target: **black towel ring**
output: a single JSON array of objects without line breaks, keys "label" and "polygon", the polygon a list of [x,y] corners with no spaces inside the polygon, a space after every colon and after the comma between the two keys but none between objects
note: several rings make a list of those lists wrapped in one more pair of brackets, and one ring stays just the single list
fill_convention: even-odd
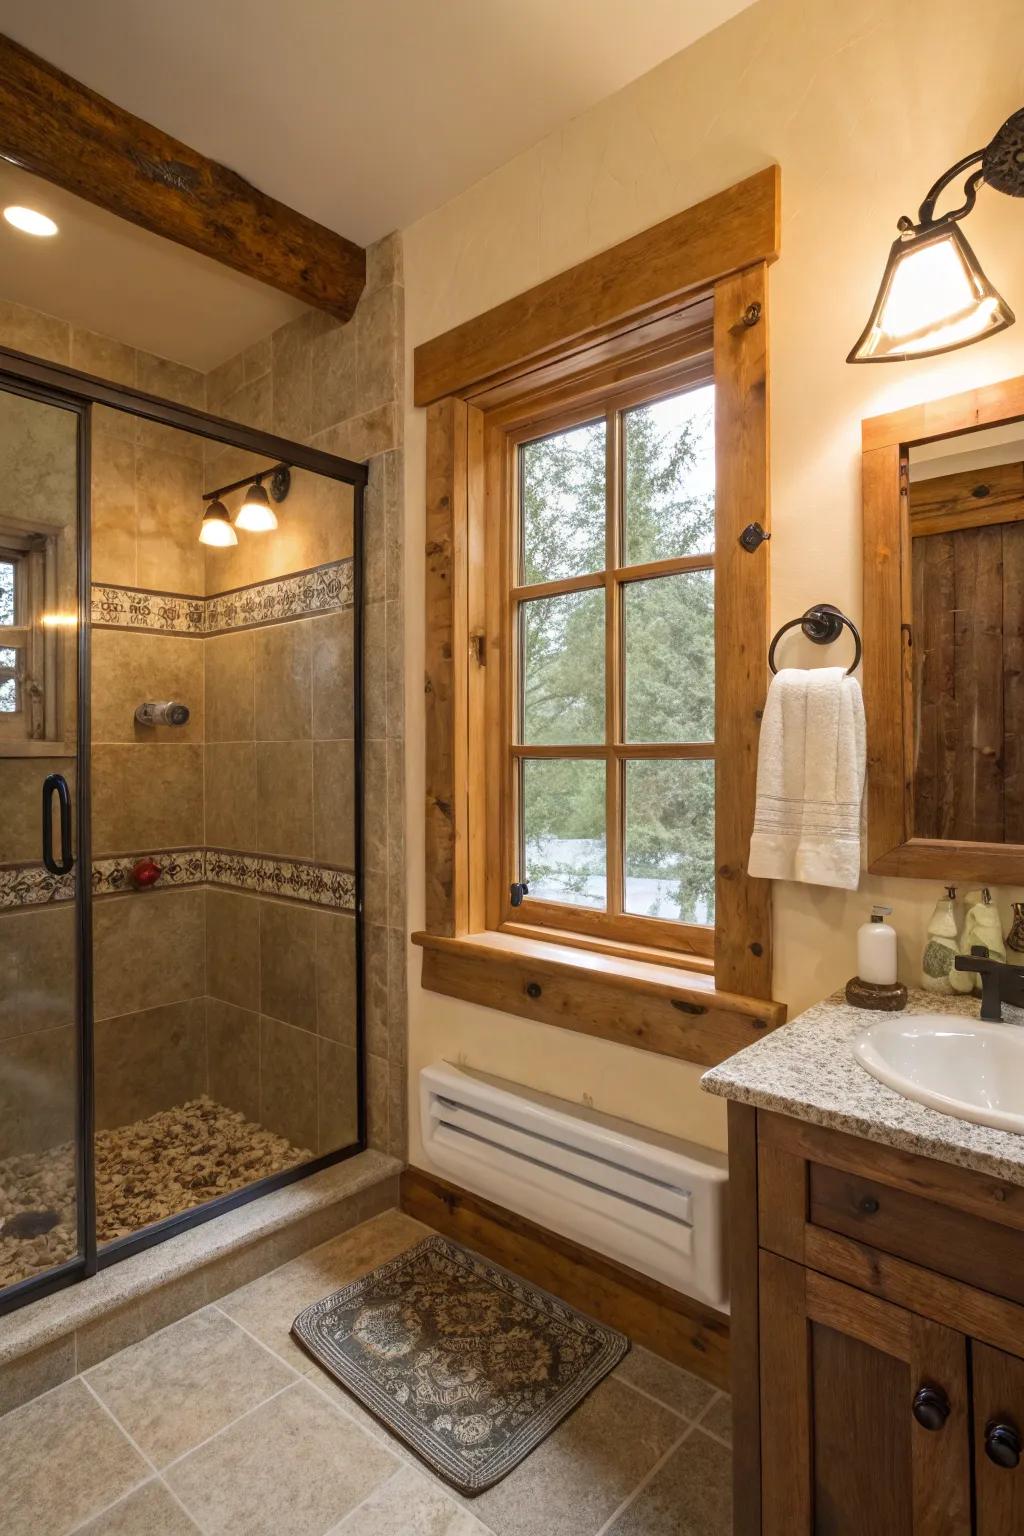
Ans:
[{"label": "black towel ring", "polygon": [[778,642],[787,632],[799,626],[807,639],[818,645],[825,645],[833,642],[841,636],[844,627],[848,628],[853,638],[855,647],[854,659],[846,674],[851,676],[860,664],[862,656],[862,642],[858,629],[850,619],[832,604],[815,604],[799,617],[785,623],[776,633],[771,642],[768,655],[768,664],[772,673],[776,675],[775,653]]}]

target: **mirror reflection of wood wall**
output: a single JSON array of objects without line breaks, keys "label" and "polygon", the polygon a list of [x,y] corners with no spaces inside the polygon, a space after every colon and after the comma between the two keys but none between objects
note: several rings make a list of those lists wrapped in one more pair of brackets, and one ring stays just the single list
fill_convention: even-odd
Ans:
[{"label": "mirror reflection of wood wall", "polygon": [[1001,843],[1024,843],[1024,462],[1020,461],[911,481],[909,492],[912,563],[914,730],[914,833],[917,837]]}]

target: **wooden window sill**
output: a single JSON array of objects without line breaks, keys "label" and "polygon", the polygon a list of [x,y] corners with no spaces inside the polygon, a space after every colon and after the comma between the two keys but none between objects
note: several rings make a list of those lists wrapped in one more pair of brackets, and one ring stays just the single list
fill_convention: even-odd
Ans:
[{"label": "wooden window sill", "polygon": [[422,984],[427,989],[510,1013],[708,1067],[717,1064],[785,1022],[786,1005],[717,990],[713,975],[621,955],[613,955],[490,930],[452,938],[418,931],[411,937],[424,950]]}]

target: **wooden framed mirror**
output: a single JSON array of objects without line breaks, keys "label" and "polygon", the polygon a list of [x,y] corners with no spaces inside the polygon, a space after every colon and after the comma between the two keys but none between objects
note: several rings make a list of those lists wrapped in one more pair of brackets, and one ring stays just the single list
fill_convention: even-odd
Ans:
[{"label": "wooden framed mirror", "polygon": [[942,880],[1014,883],[1024,880],[1024,376],[863,421],[864,595],[864,681],[868,744],[868,867],[872,872]]}]

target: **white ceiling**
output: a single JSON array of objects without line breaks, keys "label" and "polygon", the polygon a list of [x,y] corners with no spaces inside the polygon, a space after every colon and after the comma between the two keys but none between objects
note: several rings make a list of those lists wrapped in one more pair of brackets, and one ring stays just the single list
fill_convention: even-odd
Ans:
[{"label": "white ceiling", "polygon": [[[363,245],[410,224],[551,131],[744,9],[750,0],[290,0],[0,0],[0,30],[114,101],[240,173],[263,190]],[[0,208],[19,201],[50,214],[61,228],[54,240],[33,239],[0,224],[0,295],[206,372],[301,311],[300,304],[0,161]]]},{"label": "white ceiling", "polygon": [[229,166],[270,194],[363,245],[412,223],[553,130],[743,10],[752,0],[173,0],[0,0],[0,29],[131,111]]}]

